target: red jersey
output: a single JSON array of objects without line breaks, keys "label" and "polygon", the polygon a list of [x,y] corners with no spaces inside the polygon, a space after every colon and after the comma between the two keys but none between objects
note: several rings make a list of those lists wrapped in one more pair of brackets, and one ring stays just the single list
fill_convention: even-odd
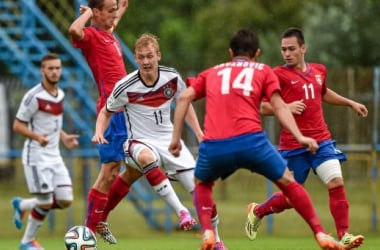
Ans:
[{"label": "red jersey", "polygon": [[85,57],[92,72],[96,82],[99,94],[97,106],[97,113],[104,106],[108,97],[111,93],[116,83],[121,79],[127,75],[123,59],[122,50],[118,41],[111,33],[100,30],[94,26],[84,27],[84,38],[80,41],[73,40],[73,46],[80,49]]},{"label": "red jersey", "polygon": [[278,80],[270,67],[264,64],[247,60],[235,60],[218,65],[208,69],[200,73],[197,78],[192,78],[188,81],[194,89],[196,94],[196,100],[206,96],[206,111],[204,125],[204,139],[224,139],[244,134],[262,131],[261,121],[259,107],[262,97],[265,96],[269,99],[274,91],[279,91],[280,88]]},{"label": "red jersey", "polygon": [[[324,65],[311,63],[307,65],[307,70],[304,72],[285,66],[280,66],[273,69],[279,79],[281,88],[282,96],[285,102],[288,103],[298,100],[303,100],[306,105],[305,111],[300,115],[294,115],[297,124],[303,135],[313,138],[319,142],[331,139],[331,135],[324,118],[322,106],[322,96],[327,92],[326,79],[326,69]],[[303,147],[287,129],[283,128],[281,132],[279,146],[279,150],[291,150]]]}]

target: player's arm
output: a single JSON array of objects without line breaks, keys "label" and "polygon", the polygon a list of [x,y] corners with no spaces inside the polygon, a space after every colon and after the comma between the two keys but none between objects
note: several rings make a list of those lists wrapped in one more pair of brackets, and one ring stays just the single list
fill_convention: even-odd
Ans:
[{"label": "player's arm", "polygon": [[73,148],[78,146],[79,144],[77,138],[80,136],[76,134],[68,134],[63,130],[61,130],[60,134],[60,138],[64,145],[69,149],[73,149]]},{"label": "player's arm", "polygon": [[318,148],[318,144],[314,139],[307,137],[303,136],[299,129],[293,116],[289,108],[282,98],[279,92],[275,91],[272,95],[270,101],[274,114],[277,118],[283,127],[285,127],[296,139],[299,143],[306,147],[308,151],[315,152]]},{"label": "player's arm", "polygon": [[114,22],[113,28],[114,30],[117,26],[122,17],[127,9],[129,5],[129,4],[128,0],[119,0],[119,4],[117,12],[117,17]]},{"label": "player's arm", "polygon": [[173,121],[173,131],[172,138],[171,142],[169,146],[169,151],[175,156],[179,156],[181,150],[181,146],[180,141],[184,124],[184,121],[190,105],[191,103],[195,98],[195,90],[191,87],[189,87],[181,93],[177,100]]},{"label": "player's arm", "polygon": [[48,141],[46,137],[48,135],[38,134],[29,129],[28,124],[29,123],[20,120],[16,118],[14,121],[13,126],[13,131],[26,137],[33,140],[38,141],[41,146],[43,147],[47,145]]},{"label": "player's arm", "polygon": [[348,106],[352,108],[359,116],[363,117],[367,117],[368,113],[366,106],[360,103],[354,101],[348,98],[342,96],[338,94],[332,90],[328,88],[326,92],[323,96],[323,101],[329,104],[343,106]]},{"label": "player's arm", "polygon": [[112,112],[108,111],[105,104],[100,111],[97,117],[95,131],[95,133],[92,139],[93,142],[99,144],[107,144],[108,142],[104,137],[104,133],[110,121],[112,114]]},{"label": "player's arm", "polygon": [[203,138],[203,132],[200,126],[195,110],[192,104],[190,102],[189,106],[185,119],[188,125],[191,127],[197,138],[198,142],[201,142]]},{"label": "player's arm", "polygon": [[[306,105],[303,100],[298,100],[287,104],[288,108],[290,109],[291,113],[295,115],[299,115],[303,113],[303,112],[306,108]],[[260,105],[260,113],[263,115],[274,115],[273,109],[270,103],[271,102],[263,101],[262,101]]]},{"label": "player's arm", "polygon": [[85,28],[87,22],[90,21],[93,15],[92,9],[87,6],[80,5],[80,11],[81,15],[72,23],[69,29],[69,35],[70,33],[72,39],[77,41],[81,41],[83,39],[84,35],[84,33],[83,29]]}]

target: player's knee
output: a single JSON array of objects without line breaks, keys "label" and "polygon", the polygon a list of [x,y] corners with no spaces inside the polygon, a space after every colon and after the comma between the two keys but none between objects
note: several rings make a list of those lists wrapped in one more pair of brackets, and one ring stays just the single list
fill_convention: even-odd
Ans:
[{"label": "player's knee", "polygon": [[62,209],[64,209],[70,207],[72,203],[72,200],[57,200],[56,203],[57,201],[57,206]]},{"label": "player's knee", "polygon": [[139,163],[140,166],[144,166],[142,167],[144,168],[149,165],[153,162],[157,161],[157,159],[154,153],[150,150],[146,148],[142,149],[144,150],[141,150],[137,157],[137,159]]},{"label": "player's knee", "polygon": [[340,163],[339,164],[339,160],[335,159],[325,161],[316,168],[316,172],[317,174],[324,184],[328,186],[328,188],[331,188],[343,185],[343,181]]}]

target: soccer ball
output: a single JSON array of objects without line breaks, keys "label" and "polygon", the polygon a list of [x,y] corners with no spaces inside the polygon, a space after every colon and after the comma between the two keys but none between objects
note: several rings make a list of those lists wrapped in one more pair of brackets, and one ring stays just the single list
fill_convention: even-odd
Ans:
[{"label": "soccer ball", "polygon": [[92,230],[85,226],[79,225],[80,226],[75,226],[69,229],[65,235],[64,238],[64,242],[67,250],[97,250],[97,242],[96,237],[92,231]]}]

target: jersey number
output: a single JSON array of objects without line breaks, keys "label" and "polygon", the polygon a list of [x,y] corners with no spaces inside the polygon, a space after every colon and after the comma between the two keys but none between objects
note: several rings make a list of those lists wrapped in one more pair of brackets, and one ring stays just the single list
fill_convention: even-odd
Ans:
[{"label": "jersey number", "polygon": [[162,115],[162,111],[160,110],[156,111],[154,111],[155,121],[156,119],[156,124],[158,125],[163,123]]},{"label": "jersey number", "polygon": [[314,88],[312,83],[307,84],[309,85],[305,84],[301,87],[304,89],[305,96],[305,99],[315,99],[315,97]]},{"label": "jersey number", "polygon": [[[233,80],[232,84],[232,88],[238,89],[242,89],[243,91],[243,95],[246,96],[250,96],[250,95],[253,90],[252,82],[254,74],[254,69],[252,68],[244,68],[244,69],[240,71],[238,75]],[[216,74],[222,76],[221,93],[224,94],[229,94],[230,92],[231,73],[232,69],[230,68],[225,68]]]}]

